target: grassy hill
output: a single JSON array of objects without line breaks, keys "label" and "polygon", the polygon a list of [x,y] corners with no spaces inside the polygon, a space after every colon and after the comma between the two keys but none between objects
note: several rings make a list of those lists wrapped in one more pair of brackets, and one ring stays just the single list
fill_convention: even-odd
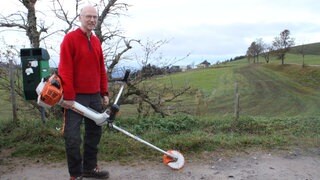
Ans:
[{"label": "grassy hill", "polygon": [[[232,63],[224,67],[204,69],[181,73],[157,79],[157,81],[162,83],[171,82],[177,86],[181,86],[188,84],[193,88],[192,92],[185,96],[183,103],[179,103],[177,108],[186,109],[190,112],[194,112],[198,105],[207,110],[203,114],[211,116],[218,115],[232,114],[234,110],[235,86],[237,82],[240,95],[240,102],[241,114],[246,115],[275,117],[276,116],[291,116],[313,114],[319,114],[317,109],[320,105],[320,97],[319,90],[320,80],[319,67],[307,67],[303,68],[299,65],[294,64],[280,65],[276,63],[264,64],[249,64],[243,60],[245,65],[237,65],[233,66]],[[203,104],[196,104],[196,96],[199,96],[199,91],[201,95]]]},{"label": "grassy hill", "polygon": [[301,54],[303,53],[307,55],[320,55],[320,43],[310,43],[312,44],[308,44],[296,46],[292,47],[290,53],[297,54]]},{"label": "grassy hill", "polygon": [[[171,75],[165,77],[157,78],[157,82],[174,85],[180,87],[187,85],[192,86],[192,91],[177,102],[176,107],[195,114],[198,109],[202,110],[201,114],[208,116],[220,116],[234,113],[235,86],[237,86],[240,96],[240,115],[276,117],[280,116],[315,115],[319,115],[317,108],[320,106],[319,100],[320,78],[320,43],[314,43],[303,46],[305,54],[297,53],[301,46],[296,46],[291,49],[290,53],[286,54],[285,65],[281,65],[281,61],[272,57],[268,65],[262,56],[259,58],[259,62],[254,64],[248,62],[246,58],[218,65],[205,69],[198,69]],[[202,99],[199,103],[199,94]],[[304,62],[304,67],[301,66]]]}]

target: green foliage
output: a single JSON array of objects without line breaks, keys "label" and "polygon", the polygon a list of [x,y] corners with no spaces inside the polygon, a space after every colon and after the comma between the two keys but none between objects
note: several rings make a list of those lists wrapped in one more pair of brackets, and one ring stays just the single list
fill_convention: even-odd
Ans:
[{"label": "green foliage", "polygon": [[[9,101],[10,103],[10,98],[9,93],[7,93],[5,92],[7,91],[0,89],[0,108],[1,106],[0,111],[1,117],[4,119],[8,119],[12,117],[12,106],[10,106]],[[1,84],[1,80],[0,78],[0,82]]]},{"label": "green foliage", "polygon": [[[163,149],[177,149],[187,154],[193,154],[200,153],[204,151],[213,151],[223,149],[235,150],[255,147],[262,148],[287,148],[296,144],[303,146],[313,147],[320,144],[319,138],[320,118],[314,117],[306,117],[301,119],[300,117],[286,118],[244,117],[236,121],[232,117],[216,118],[186,118],[182,116],[160,120],[156,118],[144,119],[123,119],[118,123],[123,124],[123,127],[134,134],[139,134],[139,137],[148,141]],[[105,135],[107,144],[103,145],[105,148],[104,155],[115,155],[114,159],[120,156],[130,156],[134,155],[135,158],[151,158],[158,154],[148,147],[128,137],[112,132]],[[173,119],[177,120],[180,125],[184,118],[186,124],[176,129],[176,125],[165,124]],[[121,147],[119,151],[110,147]],[[122,146],[121,141],[125,141],[126,146]],[[168,132],[168,129],[172,129],[174,133]],[[143,155],[134,152],[145,152]],[[110,161],[112,157],[108,156]]]},{"label": "green foliage", "polygon": [[240,117],[240,119],[233,121],[233,122],[232,126],[234,131],[239,133],[242,134],[267,134],[267,126],[263,123],[262,123],[255,119],[251,117]]},{"label": "green foliage", "polygon": [[[288,148],[294,145],[309,147],[318,147],[320,144],[320,120],[319,116],[299,117],[275,118],[244,116],[235,121],[231,116],[202,118],[185,115],[180,114],[169,118],[156,118],[156,117],[137,119],[129,118],[116,120],[117,125],[137,136],[164,150],[175,149],[180,151],[187,156],[199,154],[205,151],[212,151],[225,149],[234,150],[239,150],[249,148]],[[59,131],[54,128],[61,124],[55,121],[48,121],[45,125],[38,120],[24,120],[17,127],[8,121],[0,121],[0,150],[5,149],[14,149],[12,156],[25,157],[39,157],[55,161],[65,159],[64,141]],[[115,160],[123,162],[140,159],[154,159],[159,156],[159,152],[121,133],[111,129],[105,126],[103,135],[101,139],[100,148],[99,159],[104,160]]]},{"label": "green foliage", "polygon": [[170,116],[172,117],[162,118],[156,117],[144,118],[138,119],[137,123],[133,125],[133,132],[138,134],[142,133],[147,130],[156,130],[164,133],[173,134],[185,132],[192,130],[192,126],[193,128],[195,126],[197,122],[190,116]]},{"label": "green foliage", "polygon": [[14,148],[13,156],[35,157],[39,157],[51,160],[58,160],[64,158],[64,151],[63,140],[60,132],[56,130],[54,126],[56,123],[48,121],[45,125],[39,120],[20,120],[19,124],[15,124],[9,121],[0,121],[0,130],[1,134],[0,141],[0,149],[7,149]]}]

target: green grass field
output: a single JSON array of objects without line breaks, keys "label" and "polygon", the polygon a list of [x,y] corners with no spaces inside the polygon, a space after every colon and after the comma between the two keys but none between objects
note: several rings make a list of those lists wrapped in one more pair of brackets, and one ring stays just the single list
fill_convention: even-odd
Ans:
[{"label": "green grass field", "polygon": [[[183,152],[188,157],[207,151],[226,150],[236,151],[250,148],[269,149],[288,149],[296,147],[320,147],[320,91],[320,66],[320,55],[314,52],[304,56],[307,66],[302,67],[301,54],[288,54],[285,60],[285,65],[281,65],[279,60],[272,59],[267,65],[261,57],[258,64],[249,64],[246,59],[239,60],[204,69],[197,69],[155,78],[145,83],[155,87],[165,86],[175,88],[190,86],[190,90],[175,101],[166,105],[171,107],[169,111],[181,112],[165,118],[161,118],[156,115],[143,118],[137,118],[136,107],[132,105],[121,105],[121,114],[115,123],[121,127],[164,149],[177,149]],[[13,148],[13,156],[42,157],[52,160],[60,160],[65,158],[62,135],[55,129],[61,126],[61,119],[51,119],[43,125],[36,111],[28,115],[24,110],[31,110],[25,105],[21,105],[19,125],[15,125],[10,121],[11,113],[8,93],[2,91],[0,98],[1,113],[0,122],[0,149]],[[101,160],[113,160],[128,161],[139,158],[143,159],[147,158],[154,159],[158,157],[158,153],[124,135],[104,127],[104,132],[101,144]],[[235,88],[237,84],[239,96],[239,119],[234,119]]]},{"label": "green grass field", "polygon": [[[182,87],[188,85],[192,87],[192,90],[181,98],[176,103],[176,108],[190,112],[195,112],[197,107],[202,105],[196,103],[196,96],[199,96],[199,90],[202,98],[202,103],[208,107],[201,107],[206,109],[205,115],[210,116],[221,116],[233,114],[234,110],[235,86],[237,85],[240,96],[240,106],[242,115],[266,116],[267,117],[307,115],[318,114],[317,108],[320,104],[319,97],[320,74],[319,73],[320,67],[314,66],[303,67],[297,63],[299,58],[298,55],[288,54],[285,65],[280,65],[280,61],[273,60],[268,64],[264,63],[261,59],[259,64],[249,64],[247,60],[239,60],[239,62],[231,62],[230,64],[204,69],[198,69],[157,78],[153,82],[169,85],[173,84],[177,87]],[[312,55],[305,57],[305,62],[310,62],[310,65],[317,65],[317,60],[320,56]]]},{"label": "green grass field", "polygon": [[1,119],[11,119],[12,117],[12,106],[10,106],[10,98],[9,94],[5,91],[0,89],[0,95],[1,93],[0,98],[1,96],[0,103],[0,107],[1,107],[0,109]]},{"label": "green grass field", "polygon": [[320,47],[320,43],[311,43],[313,44],[308,44],[296,46],[291,48],[290,53],[297,54],[302,54],[303,51],[303,54],[310,55],[320,55],[320,50],[319,52]]}]

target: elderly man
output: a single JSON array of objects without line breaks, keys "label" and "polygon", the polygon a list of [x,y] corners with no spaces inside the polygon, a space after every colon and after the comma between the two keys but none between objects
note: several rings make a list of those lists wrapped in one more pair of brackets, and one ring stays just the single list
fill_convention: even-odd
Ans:
[{"label": "elderly man", "polygon": [[[97,126],[94,121],[84,117],[70,109],[75,101],[98,112],[103,112],[103,105],[109,104],[108,91],[108,79],[105,66],[101,44],[98,38],[92,32],[96,25],[98,16],[97,11],[93,6],[89,5],[81,9],[79,18],[81,27],[67,34],[62,41],[60,49],[60,60],[58,68],[58,72],[62,80],[62,84],[64,92],[64,100],[62,105],[65,109],[64,116],[64,134],[68,167],[71,180],[76,179],[82,179],[82,177],[88,177],[102,179],[106,179],[110,176],[108,172],[99,170],[97,163],[98,146],[102,134],[102,130],[101,126]],[[80,130],[80,126],[84,120],[85,129],[83,148],[83,155],[81,155],[80,147],[82,142]]]}]

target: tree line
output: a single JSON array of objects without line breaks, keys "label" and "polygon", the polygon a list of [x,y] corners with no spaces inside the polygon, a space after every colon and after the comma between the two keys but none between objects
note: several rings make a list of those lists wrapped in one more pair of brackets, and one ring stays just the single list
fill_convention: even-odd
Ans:
[{"label": "tree line", "polygon": [[281,60],[281,64],[284,64],[285,56],[287,52],[289,52],[290,48],[295,45],[295,39],[291,37],[290,36],[290,32],[288,29],[284,29],[279,35],[280,36],[276,36],[272,42],[272,44],[267,44],[262,40],[264,39],[260,38],[255,41],[253,41],[247,50],[246,55],[249,62],[257,63],[259,62],[259,58],[260,56],[264,58],[267,64],[268,62],[269,64],[270,58],[271,56],[275,56],[276,58]]}]

